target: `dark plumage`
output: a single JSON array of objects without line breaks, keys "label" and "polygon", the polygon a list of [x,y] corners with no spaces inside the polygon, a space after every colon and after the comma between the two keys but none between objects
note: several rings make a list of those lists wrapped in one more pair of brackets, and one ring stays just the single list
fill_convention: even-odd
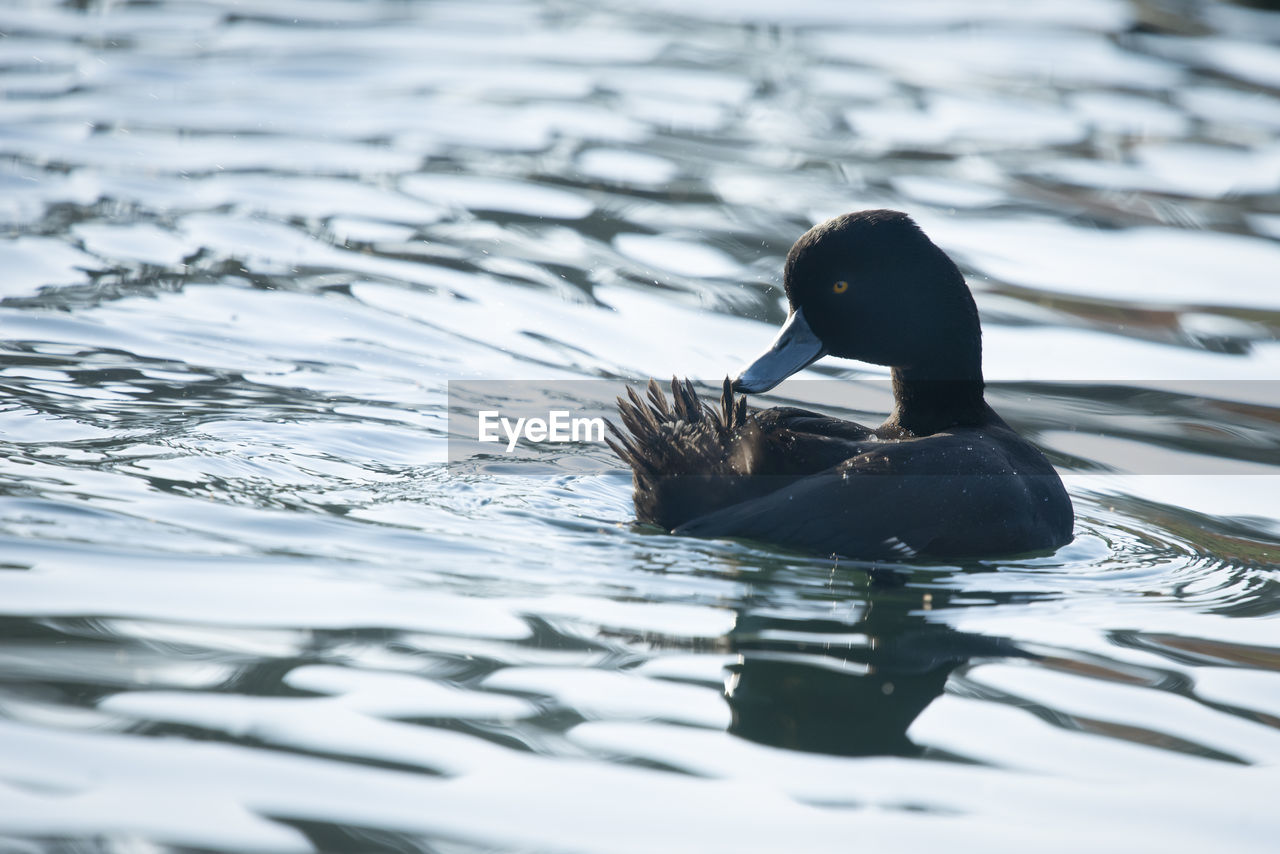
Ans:
[{"label": "dark plumage", "polygon": [[[618,405],[625,431],[614,428],[610,446],[633,469],[637,517],[679,534],[756,539],[812,552],[862,558],[990,556],[1054,548],[1070,540],[1074,511],[1058,476],[1044,456],[1000,419],[984,400],[979,319],[971,294],[955,264],[903,213],[880,210],[849,214],[816,226],[796,241],[787,258],[784,281],[792,313],[773,346],[731,383],[726,379],[718,409],[703,403],[690,382],[671,381],[671,403],[652,380],[645,401],[632,391]],[[763,392],[827,353],[892,367],[895,407],[887,422],[874,429],[793,407],[753,411],[733,391]]]}]

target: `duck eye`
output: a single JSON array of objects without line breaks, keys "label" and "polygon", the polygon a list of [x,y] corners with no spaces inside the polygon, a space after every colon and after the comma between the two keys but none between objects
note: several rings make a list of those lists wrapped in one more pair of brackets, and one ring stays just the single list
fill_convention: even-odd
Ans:
[{"label": "duck eye", "polygon": [[848,281],[841,280],[834,283],[832,287],[832,293],[841,294],[847,291],[849,287]]}]

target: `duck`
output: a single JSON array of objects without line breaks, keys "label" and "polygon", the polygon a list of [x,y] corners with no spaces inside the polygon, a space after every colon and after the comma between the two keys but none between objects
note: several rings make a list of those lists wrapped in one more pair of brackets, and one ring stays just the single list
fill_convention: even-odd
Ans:
[{"label": "duck", "polygon": [[[1074,521],[1073,505],[1053,465],[1037,447],[1014,430],[985,402],[980,321],[976,303],[958,266],[903,212],[880,209],[847,213],[816,225],[797,239],[786,257],[782,279],[790,312],[772,344],[735,377],[723,381],[719,402],[704,400],[690,380],[671,379],[670,396],[652,379],[643,397],[629,386],[617,405],[622,427],[609,421],[609,447],[631,469],[636,520],[678,535],[755,541],[801,552],[875,561],[975,559],[1049,552],[1071,541]],[[797,407],[752,408],[746,395],[765,393],[826,355],[890,367],[895,405],[885,422],[874,428]]]}]

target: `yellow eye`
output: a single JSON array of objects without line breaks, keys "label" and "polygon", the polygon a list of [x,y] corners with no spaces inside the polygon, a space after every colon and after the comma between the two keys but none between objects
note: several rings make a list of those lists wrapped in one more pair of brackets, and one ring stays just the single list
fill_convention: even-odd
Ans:
[{"label": "yellow eye", "polygon": [[832,287],[832,291],[837,294],[841,294],[847,291],[849,286],[848,282],[842,280],[834,283]]}]

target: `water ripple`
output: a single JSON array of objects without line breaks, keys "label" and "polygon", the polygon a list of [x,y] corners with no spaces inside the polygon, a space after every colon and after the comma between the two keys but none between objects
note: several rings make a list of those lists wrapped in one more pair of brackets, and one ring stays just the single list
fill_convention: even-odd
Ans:
[{"label": "water ripple", "polygon": [[[378,3],[24,3],[5,10],[0,50],[0,680],[0,833],[20,851],[169,846],[208,850],[816,851],[977,844],[988,850],[1115,848],[1271,850],[1275,835],[1278,557],[1277,146],[1277,14],[1230,4],[899,2]],[[778,276],[790,241],[819,217],[882,205],[907,210],[962,264],[982,313],[990,401],[1064,471],[1077,508],[1076,540],[1051,554],[963,564],[886,565],[794,555],[758,544],[673,537],[632,525],[629,482],[603,450],[565,452],[532,478],[499,461],[467,474],[446,469],[450,380],[565,381],[687,375],[714,382],[764,345],[785,313]],[[772,399],[872,421],[890,406],[883,371],[830,362]]]}]

